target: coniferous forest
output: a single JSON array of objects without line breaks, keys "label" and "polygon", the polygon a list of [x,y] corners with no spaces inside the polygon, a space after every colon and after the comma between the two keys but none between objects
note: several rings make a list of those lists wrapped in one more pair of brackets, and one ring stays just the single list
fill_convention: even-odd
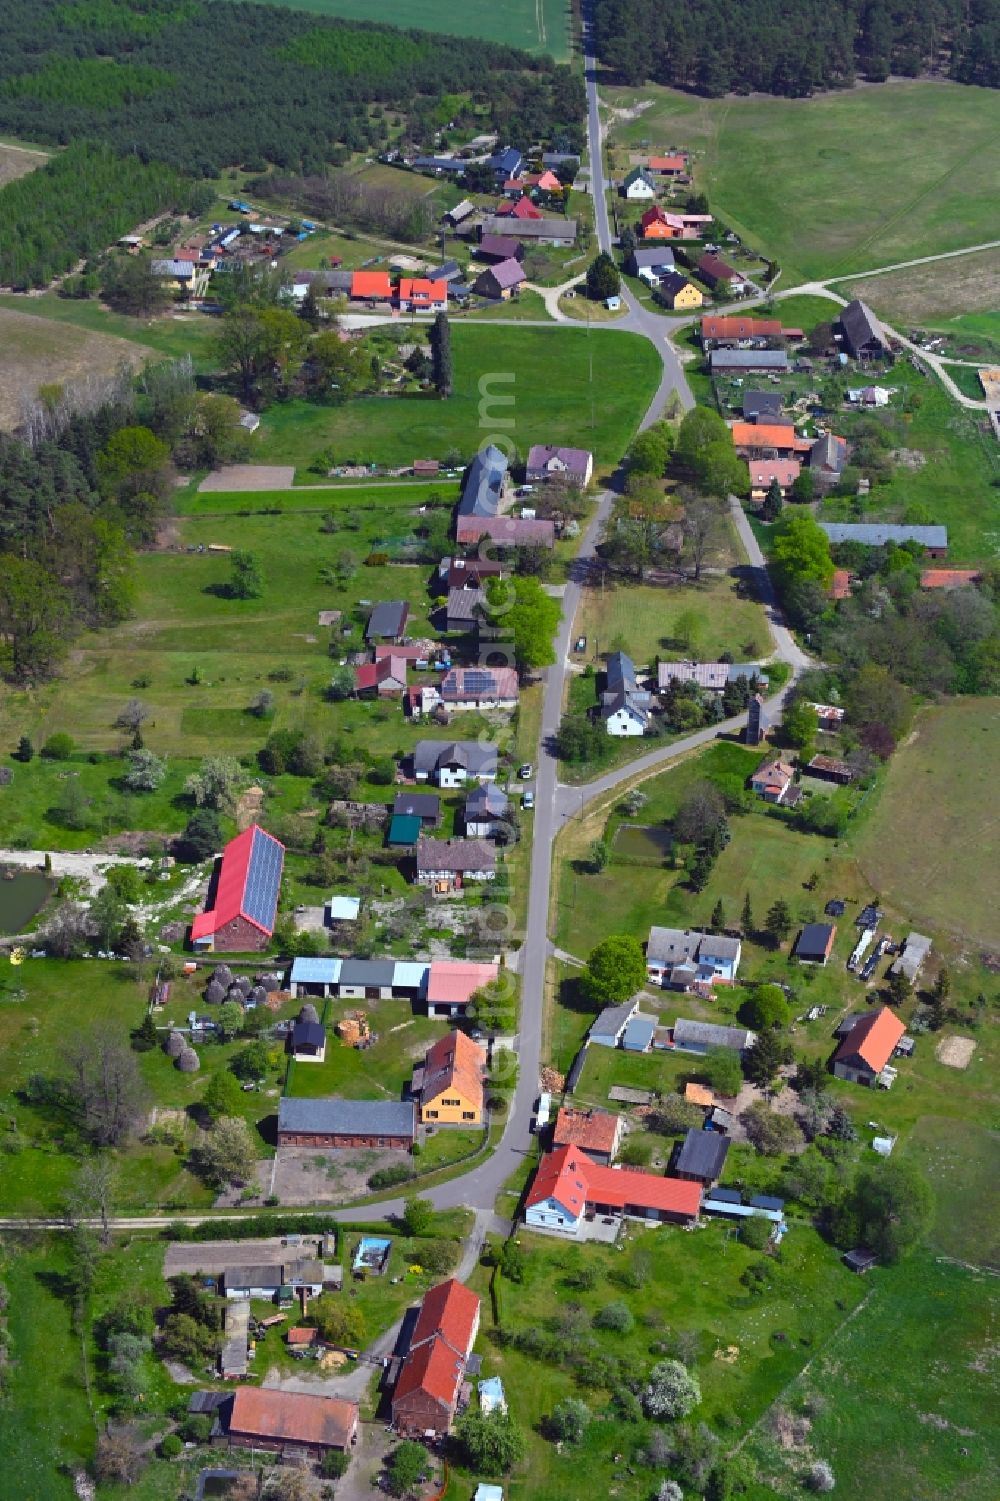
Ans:
[{"label": "coniferous forest", "polygon": [[378,151],[395,139],[425,141],[464,110],[481,126],[512,140],[564,139],[571,150],[582,145],[583,86],[569,69],[501,45],[374,25],[333,21],[290,9],[209,0],[0,0],[0,129],[28,140],[58,144],[97,139],[119,152],[165,163],[197,177],[215,176],[222,168],[240,164],[259,171],[269,164],[294,172],[317,173],[349,151]]},{"label": "coniferous forest", "polygon": [[600,60],[626,83],[651,81],[716,97],[729,93],[763,92],[802,98],[818,90],[851,86],[859,78],[878,83],[892,74],[915,77],[927,74],[990,87],[1000,87],[1000,0],[825,0],[678,0],[666,7],[660,0],[595,0],[596,48]]}]

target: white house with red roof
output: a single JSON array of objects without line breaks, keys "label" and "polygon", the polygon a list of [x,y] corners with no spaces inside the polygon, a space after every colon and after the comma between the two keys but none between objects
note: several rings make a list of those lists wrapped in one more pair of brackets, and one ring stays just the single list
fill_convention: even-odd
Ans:
[{"label": "white house with red roof", "polygon": [[624,1168],[599,1165],[580,1148],[569,1144],[544,1156],[525,1200],[525,1226],[573,1237],[584,1237],[587,1221],[600,1217],[630,1218],[649,1223],[695,1224],[700,1212],[702,1191],[700,1183]]}]

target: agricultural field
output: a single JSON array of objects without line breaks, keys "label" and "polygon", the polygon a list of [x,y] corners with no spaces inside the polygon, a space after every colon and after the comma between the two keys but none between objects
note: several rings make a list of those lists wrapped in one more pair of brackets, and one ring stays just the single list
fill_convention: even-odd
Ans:
[{"label": "agricultural field", "polygon": [[999,1440],[995,1394],[997,1346],[1000,1335],[1000,1301],[996,1279],[936,1259],[920,1251],[904,1264],[870,1273],[864,1307],[835,1333],[757,1426],[747,1445],[759,1468],[760,1484],[750,1492],[753,1499],[802,1495],[802,1473],[817,1458],[829,1461],[839,1490],[856,1501],[878,1501],[889,1495],[924,1501],[945,1495],[957,1501],[992,1501],[1000,1487]]},{"label": "agricultural field", "polygon": [[730,227],[782,266],[782,285],[867,269],[991,240],[997,235],[991,208],[1000,185],[1000,100],[993,91],[936,82],[909,81],[797,100],[770,98],[699,99],[649,85],[637,90],[605,89],[613,143],[635,148],[647,142],[651,149],[688,148],[693,152],[695,184],[709,193],[711,206]]},{"label": "agricultural field", "polygon": [[[392,5],[370,0],[296,0],[295,8],[328,17],[386,23],[407,29],[416,28],[433,32],[473,37],[506,44],[534,53],[550,54],[557,62],[566,62],[570,58],[572,14],[568,0],[510,0],[501,8],[485,0],[468,0],[461,8],[450,5],[443,0],[399,0]],[[265,0],[265,3],[286,4],[288,0]]]},{"label": "agricultural field", "polygon": [[0,307],[0,347],[4,353],[0,375],[0,429],[13,429],[21,419],[21,402],[35,396],[41,385],[67,383],[86,374],[111,374],[124,363],[136,366],[153,353],[150,348],[141,348],[107,332],[86,332],[66,324],[56,324],[31,315],[34,311],[33,303],[23,298],[18,300],[19,311],[12,311],[6,306]]},{"label": "agricultural field", "polygon": [[[17,313],[36,319],[105,336],[114,336],[123,343],[124,357],[135,358],[127,348],[128,344],[139,346],[137,358],[144,359],[154,355],[163,358],[180,358],[190,353],[198,373],[205,373],[215,365],[213,350],[218,327],[213,320],[199,313],[180,311],[145,320],[114,313],[95,300],[63,299],[53,292],[37,294],[0,293],[0,316],[6,317],[8,312]],[[65,379],[74,373],[71,367],[55,378]]]},{"label": "agricultural field", "polygon": [[[1000,755],[1000,702],[996,699],[961,699],[922,710],[911,735],[891,760],[883,793],[860,832],[856,847],[858,862],[878,891],[911,913],[915,926],[951,931],[960,943],[1000,945],[1000,828],[987,811],[992,805],[993,771]],[[948,769],[946,794],[931,795],[931,786],[945,765]]]},{"label": "agricultural field", "polygon": [[959,329],[967,316],[975,320],[979,314],[1000,319],[1000,249],[992,249],[867,278],[853,278],[834,287],[843,297],[861,297],[903,332],[909,327],[948,329],[953,321]]}]

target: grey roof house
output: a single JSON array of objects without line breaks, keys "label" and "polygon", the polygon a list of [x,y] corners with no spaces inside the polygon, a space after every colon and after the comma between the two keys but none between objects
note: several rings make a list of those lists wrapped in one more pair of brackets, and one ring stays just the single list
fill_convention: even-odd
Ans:
[{"label": "grey roof house", "polygon": [[728,1137],[718,1131],[701,1129],[689,1129],[679,1148],[671,1170],[672,1175],[685,1179],[698,1181],[706,1185],[716,1182],[724,1167],[730,1144]]},{"label": "grey roof house", "polygon": [[588,1039],[590,1043],[613,1048],[619,1045],[627,1025],[638,1010],[638,1000],[631,1000],[618,1006],[603,1008],[591,1026]]},{"label": "grey roof house", "polygon": [[504,300],[526,280],[526,275],[519,261],[515,256],[485,268],[474,281],[473,290],[479,295],[491,298]]},{"label": "grey roof house", "polygon": [[647,972],[651,980],[665,988],[686,989],[697,983],[711,985],[719,981],[731,983],[735,980],[742,953],[740,940],[723,934],[717,935],[698,930],[682,930],[653,925],[650,930],[646,954]]},{"label": "grey roof house", "polygon": [[405,601],[394,600],[378,602],[371,612],[366,630],[366,640],[371,641],[400,641],[405,635],[409,612],[409,604]]},{"label": "grey roof house", "polygon": [[889,353],[888,339],[879,320],[870,307],[863,300],[855,299],[842,309],[839,321],[844,340],[850,353],[858,360],[880,359]]},{"label": "grey roof house", "polygon": [[494,517],[500,514],[505,504],[509,487],[508,461],[506,456],[495,444],[490,444],[476,453],[466,472],[461,497],[458,508],[459,514],[486,517]]},{"label": "grey roof house", "polygon": [[[577,238],[577,220],[563,217],[544,217],[537,219],[517,219],[517,235],[520,240],[529,239],[553,243],[572,245]],[[496,235],[503,235],[510,224],[509,218],[489,215],[484,217],[482,228],[482,239]]]},{"label": "grey roof house", "polygon": [[649,726],[652,716],[652,695],[639,687],[634,663],[624,652],[614,652],[608,657],[606,669],[606,688],[602,695],[600,712],[608,733],[616,737],[642,735]]},{"label": "grey roof house", "polygon": [[498,762],[496,746],[472,741],[420,740],[413,751],[413,768],[416,781],[436,780],[441,787],[456,787],[472,779],[495,780]]},{"label": "grey roof house", "polygon": [[711,1048],[722,1047],[742,1052],[752,1048],[756,1040],[756,1033],[747,1029],[679,1018],[673,1026],[673,1040],[675,1048],[700,1054],[707,1053]]},{"label": "grey roof house", "polygon": [[820,525],[832,544],[855,541],[867,546],[884,546],[891,542],[898,544],[908,541],[917,542],[934,555],[944,555],[948,546],[948,531],[945,525],[916,525],[861,523],[839,523],[820,521]]},{"label": "grey roof house", "polygon": [[713,349],[709,356],[709,365],[712,374],[746,371],[764,371],[774,373],[787,373],[789,366],[788,355],[784,350],[736,349]]},{"label": "grey roof house", "polygon": [[648,246],[639,245],[629,254],[626,265],[629,272],[634,275],[640,275],[642,271],[653,268],[662,269],[664,273],[673,270],[675,266],[675,258],[672,250],[664,246]]},{"label": "grey roof house", "polygon": [[366,1146],[411,1147],[416,1131],[416,1110],[413,1101],[353,1100],[337,1098],[282,1098],[279,1103],[278,1145]]}]

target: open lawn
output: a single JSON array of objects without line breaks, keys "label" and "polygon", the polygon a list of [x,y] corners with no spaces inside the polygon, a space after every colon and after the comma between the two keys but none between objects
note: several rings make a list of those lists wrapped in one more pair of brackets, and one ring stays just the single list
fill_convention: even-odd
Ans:
[{"label": "open lawn", "polygon": [[[756,1257],[715,1221],[690,1234],[668,1227],[646,1232],[631,1226],[624,1250],[596,1245],[574,1247],[522,1231],[518,1238],[527,1260],[524,1283],[501,1282],[503,1331],[557,1331],[574,1304],[575,1331],[558,1333],[560,1348],[568,1352],[592,1341],[597,1358],[620,1357],[631,1377],[642,1378],[653,1363],[656,1342],[682,1334],[694,1340],[694,1366],[704,1398],[694,1415],[724,1432],[724,1447],[730,1447],[841,1323],[864,1291],[838,1263],[836,1256],[806,1225],[796,1224],[787,1237],[777,1279],[764,1298],[749,1297],[739,1278]],[[610,1415],[605,1383],[581,1387],[559,1359],[539,1359],[506,1345],[494,1345],[486,1301],[478,1348],[484,1353],[484,1369],[501,1375],[512,1408],[528,1440],[528,1459],[512,1480],[512,1494],[555,1501],[579,1501],[583,1473],[588,1495],[615,1495],[626,1501],[647,1501],[659,1476],[635,1461],[652,1428],[645,1421],[628,1422]],[[568,1395],[584,1399],[594,1416],[580,1446],[559,1447],[539,1431],[557,1401]],[[624,1303],[636,1322],[628,1334],[609,1333],[591,1328],[593,1316],[609,1302]],[[577,1287],[574,1274],[585,1265],[597,1270],[596,1285],[590,1290]],[[485,1292],[485,1275],[480,1269],[472,1280],[478,1291]]]},{"label": "open lawn", "polygon": [[431,393],[402,397],[361,397],[335,409],[298,401],[271,408],[266,417],[264,441],[254,454],[261,463],[306,465],[318,449],[332,448],[336,462],[407,464],[417,457],[443,457],[452,449],[467,457],[483,442],[501,435],[523,453],[536,441],[592,447],[599,466],[612,467],[621,458],[659,381],[660,363],[654,347],[638,336],[605,329],[589,335],[584,329],[480,326],[456,323],[452,335],[455,370],[454,395],[444,402]]},{"label": "open lawn", "polygon": [[142,350],[107,332],[88,332],[28,315],[35,310],[30,300],[20,299],[19,306],[23,311],[12,311],[7,305],[0,307],[0,348],[4,352],[0,377],[0,428],[12,429],[21,421],[21,401],[33,399],[42,384],[69,382],[84,375],[111,374],[124,363],[138,365],[152,350]]},{"label": "open lawn", "polygon": [[648,85],[640,89],[605,91],[612,106],[652,101],[634,120],[612,123],[612,141],[632,148],[647,140],[651,150],[685,146],[693,152],[695,183],[708,192],[712,209],[754,247],[777,259],[783,270],[782,284],[871,268],[996,238],[992,208],[1000,183],[1000,100],[994,91],[938,82],[908,81],[797,100],[770,98],[699,99]]},{"label": "open lawn", "polygon": [[[154,354],[162,357],[177,358],[190,354],[199,373],[215,367],[213,348],[219,325],[214,318],[198,312],[168,312],[153,319],[139,319],[112,312],[96,300],[64,299],[52,292],[39,295],[0,294],[0,308],[103,335],[116,335],[119,339],[142,346],[138,354],[144,359]],[[128,348],[119,358],[129,358]],[[56,378],[65,378],[69,371]]]},{"label": "open lawn", "polygon": [[[389,1000],[366,1002],[330,1001],[323,1016],[329,1032],[324,1063],[295,1063],[285,1092],[296,1097],[314,1097],[333,1094],[362,1099],[399,1099],[404,1086],[409,1083],[415,1065],[421,1061],[430,1043],[442,1034],[442,1024],[425,1016],[414,1017],[410,1002]],[[345,1045],[333,1030],[337,1021],[359,1009],[366,1011],[371,1029],[380,1038],[376,1045],[363,1050]]]},{"label": "open lawn", "polygon": [[791,1425],[775,1409],[767,1414],[750,1440],[749,1451],[758,1463],[761,1484],[750,1493],[755,1498],[802,1495],[801,1474],[815,1458],[829,1461],[840,1490],[854,1501],[879,1501],[888,1496],[906,1497],[908,1501],[933,1501],[944,1495],[955,1501],[993,1501],[1000,1487],[1000,1442],[995,1395],[997,1349],[1000,1336],[1000,1290],[995,1279],[937,1261],[924,1251],[898,1266],[874,1271],[864,1286],[869,1298],[860,1314],[830,1339],[805,1373],[780,1397],[780,1409],[798,1419],[798,1443],[789,1442]]},{"label": "open lawn", "polygon": [[[296,0],[295,8],[330,17],[371,22],[379,21],[403,28],[474,37],[518,47],[533,53],[547,53],[560,62],[568,61],[570,53],[571,10],[566,0],[510,0],[501,8],[487,0],[468,0],[460,8],[450,5],[444,0],[398,0],[391,5],[382,0]],[[288,0],[268,0],[268,3],[285,4]]]},{"label": "open lawn", "polygon": [[[907,1142],[906,1155],[920,1168],[934,1189],[937,1215],[928,1242],[934,1250],[971,1263],[1000,1270],[1000,1232],[995,1211],[995,1188],[1000,1172],[1000,1135],[995,1129],[937,1116],[925,1116],[918,1121]],[[985,1118],[996,1121],[996,1114],[985,1110]]]},{"label": "open lawn", "polygon": [[678,621],[694,628],[693,647],[700,660],[716,660],[721,651],[729,652],[735,661],[758,660],[768,652],[768,634],[761,606],[738,593],[736,578],[727,575],[707,577],[701,585],[656,586],[620,583],[585,589],[574,626],[574,635],[587,635],[587,658],[598,664],[611,650],[626,650],[638,666],[652,664],[655,658],[682,659],[690,655],[691,647],[677,636]]},{"label": "open lawn", "polygon": [[[1000,699],[956,699],[946,705],[922,709],[910,738],[891,760],[883,793],[860,833],[857,848],[859,862],[877,889],[910,912],[914,925],[924,931],[946,928],[963,941],[1000,947],[1000,824],[992,814],[994,770],[1000,755]],[[946,766],[947,786],[936,795],[931,791]]]}]

